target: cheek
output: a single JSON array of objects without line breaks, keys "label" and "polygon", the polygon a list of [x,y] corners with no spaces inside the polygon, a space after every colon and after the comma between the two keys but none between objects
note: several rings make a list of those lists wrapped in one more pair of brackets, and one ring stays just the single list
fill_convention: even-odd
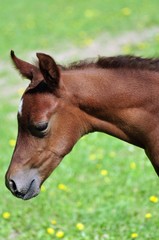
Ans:
[{"label": "cheek", "polygon": [[70,133],[69,129],[58,126],[56,128],[55,124],[54,127],[51,128],[49,134],[48,133],[48,138],[46,148],[57,155],[63,157],[70,152],[72,148],[75,143],[74,137],[71,136]]}]

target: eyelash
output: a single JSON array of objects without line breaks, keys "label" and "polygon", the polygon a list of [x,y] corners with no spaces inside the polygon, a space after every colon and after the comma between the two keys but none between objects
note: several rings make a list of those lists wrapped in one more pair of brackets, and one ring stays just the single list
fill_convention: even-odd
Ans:
[{"label": "eyelash", "polygon": [[46,130],[48,126],[48,122],[41,122],[43,123],[39,123],[33,127],[37,130],[37,131],[42,132]]},{"label": "eyelash", "polygon": [[29,129],[32,135],[40,138],[44,137],[46,135],[46,131],[48,126],[48,122],[40,122],[42,123],[37,123],[39,124],[29,126]]}]

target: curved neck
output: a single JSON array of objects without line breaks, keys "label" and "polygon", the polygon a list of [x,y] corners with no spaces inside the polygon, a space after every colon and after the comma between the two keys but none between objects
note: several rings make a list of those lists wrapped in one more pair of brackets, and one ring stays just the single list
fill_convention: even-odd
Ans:
[{"label": "curved neck", "polygon": [[141,71],[135,72],[128,70],[123,71],[116,69],[86,69],[82,70],[72,70],[64,73],[64,80],[66,89],[71,97],[81,110],[85,112],[88,117],[87,119],[90,123],[92,127],[92,131],[101,131],[138,146],[143,148],[145,137],[145,130],[143,127],[149,128],[144,118],[149,114],[146,103],[151,99],[150,89],[147,84],[145,84],[148,74],[152,79],[151,72],[145,72],[145,77]]}]

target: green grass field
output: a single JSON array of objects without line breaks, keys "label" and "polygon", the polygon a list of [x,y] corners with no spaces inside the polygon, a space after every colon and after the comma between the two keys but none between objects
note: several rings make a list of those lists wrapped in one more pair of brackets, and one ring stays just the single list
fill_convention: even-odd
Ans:
[{"label": "green grass field", "polygon": [[[21,80],[19,75],[13,70],[9,57],[10,50],[14,49],[17,55],[27,60],[29,53],[36,51],[65,51],[65,47],[73,45],[80,48],[89,46],[98,36],[106,32],[113,37],[119,36],[128,31],[140,31],[158,26],[159,22],[158,8],[159,4],[157,0],[129,0],[121,0],[113,2],[109,0],[68,1],[60,0],[33,1],[29,0],[15,1],[5,0],[0,6],[1,19],[0,24],[1,33],[0,46],[0,84],[1,88],[0,101],[0,131],[1,135],[0,142],[0,160],[1,164],[0,179],[0,240],[45,240],[57,239],[72,240],[127,240],[131,239],[148,240],[159,240],[159,234],[158,226],[159,220],[159,180],[150,163],[142,150],[101,133],[96,133],[83,137],[77,144],[72,151],[44,184],[39,196],[29,201],[23,201],[12,196],[4,184],[4,178],[14,147],[13,147],[17,132],[16,114],[20,97],[19,89],[25,85]],[[159,33],[137,44],[125,44],[121,50],[124,54],[134,54],[144,56],[159,56]]]}]

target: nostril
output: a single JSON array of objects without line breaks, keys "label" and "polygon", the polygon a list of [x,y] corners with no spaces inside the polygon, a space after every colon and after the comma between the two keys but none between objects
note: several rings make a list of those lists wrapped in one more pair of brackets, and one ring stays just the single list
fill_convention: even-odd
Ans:
[{"label": "nostril", "polygon": [[9,185],[10,189],[13,193],[17,191],[17,187],[14,181],[13,180],[9,180]]},{"label": "nostril", "polygon": [[16,184],[13,180],[9,180],[9,185],[8,183],[10,191],[16,196],[20,198],[23,198],[25,194],[26,193],[19,192],[17,188]]}]

